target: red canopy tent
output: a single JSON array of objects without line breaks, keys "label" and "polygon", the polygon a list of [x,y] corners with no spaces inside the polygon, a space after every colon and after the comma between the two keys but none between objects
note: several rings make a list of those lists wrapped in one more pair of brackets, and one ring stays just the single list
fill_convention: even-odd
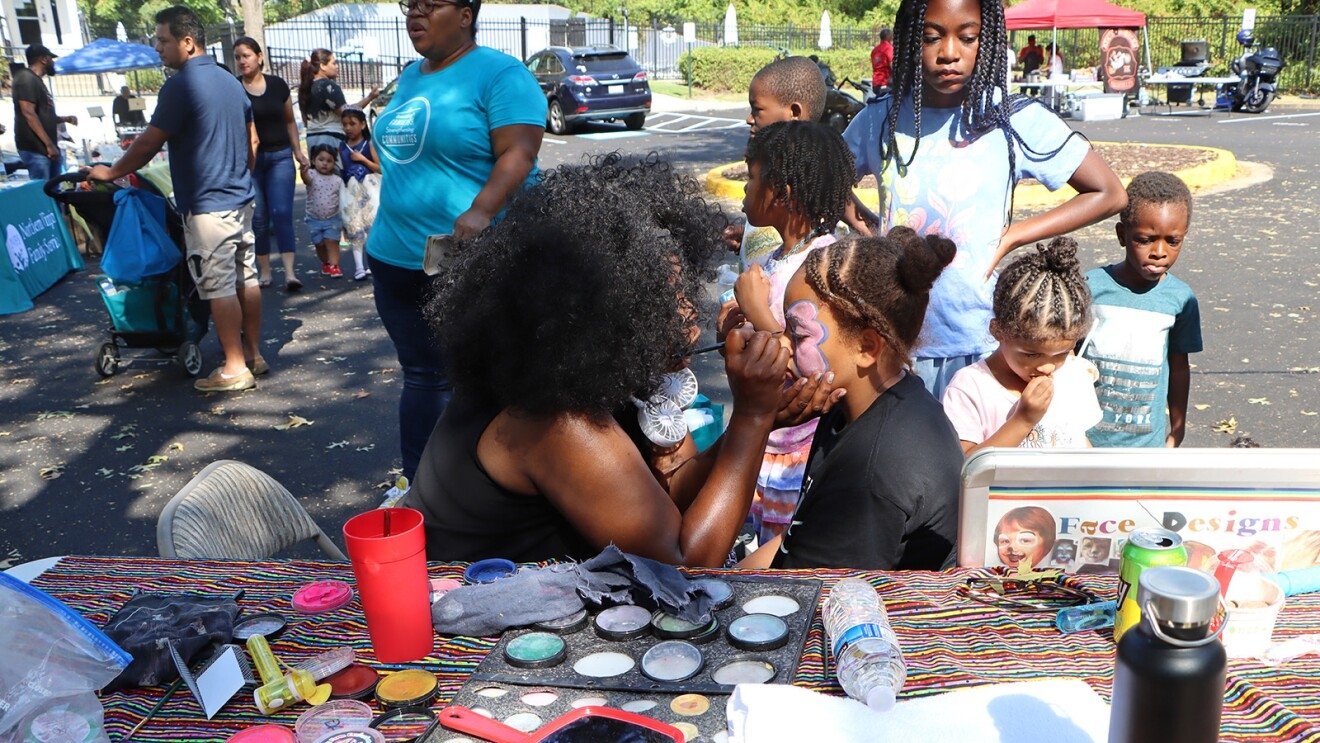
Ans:
[{"label": "red canopy tent", "polygon": [[1149,39],[1145,32],[1146,18],[1144,13],[1112,4],[1103,0],[1027,0],[1005,10],[1006,28],[1011,31],[1020,30],[1051,30],[1057,38],[1057,29],[1100,28],[1141,28],[1145,44],[1146,68],[1150,69]]}]

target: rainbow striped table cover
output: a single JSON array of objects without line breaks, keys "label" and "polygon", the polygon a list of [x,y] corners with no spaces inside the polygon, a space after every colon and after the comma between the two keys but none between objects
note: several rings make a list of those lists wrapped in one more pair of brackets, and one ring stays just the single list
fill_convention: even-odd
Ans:
[{"label": "rainbow striped table cover", "polygon": [[[924,696],[959,687],[1042,678],[1078,677],[1108,699],[1114,661],[1114,644],[1107,631],[1061,636],[1053,627],[1053,614],[1010,613],[959,597],[958,587],[966,577],[984,570],[961,569],[946,572],[758,571],[754,574],[820,578],[828,586],[842,577],[861,575],[880,590],[905,653],[909,674],[902,698]],[[103,624],[133,591],[230,593],[243,589],[243,611],[276,610],[293,620],[287,631],[271,644],[280,658],[293,663],[330,648],[352,646],[361,660],[387,672],[406,667],[424,667],[437,673],[442,693],[436,707],[449,701],[495,642],[495,638],[437,637],[431,657],[402,667],[376,663],[357,599],[338,611],[312,616],[297,615],[290,604],[293,591],[308,582],[330,578],[354,582],[350,564],[319,561],[228,561],[117,557],[67,557],[32,583]],[[1277,669],[1252,661],[1231,661],[1220,737],[1224,741],[1320,741],[1320,659],[1309,655]],[[145,743],[184,743],[220,741],[248,726],[273,721],[292,727],[302,707],[271,717],[260,716],[249,699],[237,697],[208,722],[190,693],[182,689],[133,739]],[[120,739],[159,700],[164,688],[149,688],[103,696],[106,728],[112,741]],[[833,694],[843,693],[827,670],[823,626],[817,612],[794,684]],[[1320,631],[1320,595],[1289,597],[1275,631],[1276,640]],[[1115,593],[1115,575],[1070,576],[1069,584],[1108,597]],[[431,564],[431,578],[461,578],[465,564]]]}]

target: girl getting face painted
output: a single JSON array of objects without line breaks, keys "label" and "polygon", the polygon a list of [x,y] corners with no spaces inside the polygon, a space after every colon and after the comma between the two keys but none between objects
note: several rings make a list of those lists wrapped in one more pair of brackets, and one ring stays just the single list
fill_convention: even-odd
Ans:
[{"label": "girl getting face painted", "polygon": [[804,377],[830,372],[831,367],[822,350],[822,346],[831,336],[820,315],[820,308],[813,299],[801,299],[786,307],[785,314],[788,337],[790,341],[793,358],[791,365],[797,376]]}]

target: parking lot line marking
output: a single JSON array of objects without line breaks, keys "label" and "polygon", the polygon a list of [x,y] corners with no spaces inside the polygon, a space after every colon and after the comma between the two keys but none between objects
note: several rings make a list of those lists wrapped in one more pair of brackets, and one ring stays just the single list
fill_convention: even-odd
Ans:
[{"label": "parking lot line marking", "polygon": [[561,144],[559,145],[567,144],[567,141],[543,136],[543,142],[546,142],[554,144]]},{"label": "parking lot line marking", "polygon": [[1296,114],[1234,119],[1230,119],[1222,120],[1216,123],[1223,124],[1228,124],[1250,122],[1258,122],[1297,118],[1302,118],[1320,116],[1320,113],[1306,113],[1302,114]]},{"label": "parking lot line marking", "polygon": [[600,140],[618,139],[649,136],[649,133],[644,131],[619,131],[615,132],[606,132],[581,134],[577,135],[577,139]]}]

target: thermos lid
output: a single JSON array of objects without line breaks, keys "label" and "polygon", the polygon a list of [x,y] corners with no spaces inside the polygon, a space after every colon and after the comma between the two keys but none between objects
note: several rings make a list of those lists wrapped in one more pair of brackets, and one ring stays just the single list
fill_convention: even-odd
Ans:
[{"label": "thermos lid", "polygon": [[1213,576],[1191,568],[1172,566],[1150,567],[1140,574],[1137,598],[1138,605],[1144,609],[1149,601],[1153,604],[1155,617],[1160,624],[1184,627],[1208,624],[1218,612],[1219,600],[1219,586]]}]

